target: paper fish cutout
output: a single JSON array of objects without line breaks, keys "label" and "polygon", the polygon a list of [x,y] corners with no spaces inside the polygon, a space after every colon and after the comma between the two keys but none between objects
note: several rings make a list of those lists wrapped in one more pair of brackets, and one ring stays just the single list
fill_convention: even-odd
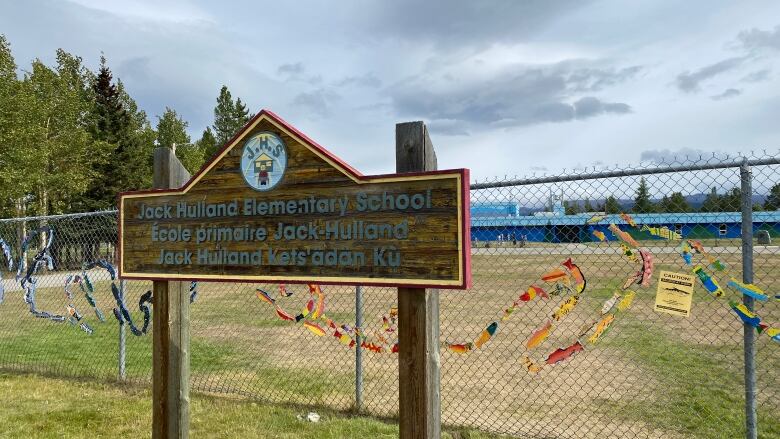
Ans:
[{"label": "paper fish cutout", "polygon": [[196,281],[191,281],[189,290],[190,294],[190,303],[194,303],[198,295],[198,291],[197,286],[198,288],[198,282]]},{"label": "paper fish cutout", "polygon": [[629,214],[625,213],[621,213],[620,215],[621,219],[622,219],[631,226],[635,228],[637,228],[638,227],[636,222],[635,221]]},{"label": "paper fish cutout", "polygon": [[279,307],[278,306],[275,308],[278,316],[282,319],[288,321],[296,321],[296,318],[291,315],[287,313]]},{"label": "paper fish cutout", "polygon": [[760,317],[748,309],[744,304],[735,302],[733,300],[728,302],[732,309],[740,318],[744,323],[755,328],[759,334],[768,326],[762,323]]},{"label": "paper fish cutout", "polygon": [[558,321],[565,316],[571,311],[572,311],[577,304],[578,300],[578,296],[571,296],[557,308],[554,312],[551,317],[556,321]]},{"label": "paper fish cutout", "polygon": [[288,291],[285,284],[279,284],[279,292],[281,297],[289,297],[293,295],[292,291]]},{"label": "paper fish cutout", "polygon": [[623,252],[624,255],[632,262],[639,262],[639,259],[636,251],[627,246],[625,243],[621,243],[621,248]]},{"label": "paper fish cutout", "polygon": [[604,220],[607,218],[605,215],[595,215],[591,217],[586,221],[586,224],[594,224]]},{"label": "paper fish cutout", "polygon": [[687,266],[688,265],[692,265],[692,254],[689,252],[683,252],[681,255]]},{"label": "paper fish cutout", "polygon": [[538,373],[542,368],[542,367],[535,364],[529,357],[525,356],[523,356],[521,360],[521,361],[526,368],[529,373]]},{"label": "paper fish cutout", "polygon": [[614,224],[610,224],[609,229],[616,237],[630,246],[634,248],[640,247],[637,241],[629,234],[619,229],[619,227]]},{"label": "paper fish cutout", "polygon": [[575,281],[575,289],[577,290],[577,294],[581,293],[585,290],[587,283],[583,273],[577,265],[573,263],[571,258],[569,258],[561,264],[569,270],[569,271]]},{"label": "paper fish cutout", "polygon": [[474,344],[475,348],[479,349],[483,345],[495,334],[497,330],[498,324],[497,322],[492,322],[480,335],[475,341]]},{"label": "paper fish cutout", "polygon": [[780,329],[774,328],[767,328],[766,331],[767,335],[773,340],[775,341],[780,342]]},{"label": "paper fish cutout", "polygon": [[321,289],[319,285],[313,284],[309,284],[310,293],[317,296],[317,303],[315,307],[312,312],[312,318],[316,319],[320,317],[324,311],[324,304],[325,296]]},{"label": "paper fish cutout", "polygon": [[650,227],[646,225],[642,225],[644,226],[639,230],[648,232],[652,235],[665,239],[670,240],[678,240],[682,239],[681,234],[671,230],[666,226],[658,227]]},{"label": "paper fish cutout", "polygon": [[595,237],[599,239],[599,241],[604,242],[607,240],[606,236],[603,232],[596,230],[595,229],[592,233]]},{"label": "paper fish cutout", "polygon": [[601,310],[601,314],[603,315],[608,313],[615,305],[622,295],[618,292],[615,292],[611,298],[604,302],[604,303]]},{"label": "paper fish cutout", "polygon": [[545,290],[535,285],[531,285],[526,292],[521,295],[518,299],[519,301],[528,302],[534,299],[535,297],[540,296],[544,298],[549,298],[549,297]]},{"label": "paper fish cutout", "polygon": [[548,272],[541,276],[541,279],[546,282],[551,283],[567,278],[567,273],[563,270],[557,268]]},{"label": "paper fish cutout", "polygon": [[461,354],[466,353],[472,350],[473,348],[473,344],[471,343],[457,344],[453,344],[447,343],[446,345],[449,350],[453,352]]},{"label": "paper fish cutout", "polygon": [[688,240],[689,245],[698,253],[702,254],[706,254],[707,253],[703,245],[700,241],[694,240]]},{"label": "paper fish cutout", "polygon": [[738,290],[743,294],[753,298],[757,300],[765,302],[769,300],[769,297],[758,287],[752,284],[745,284],[740,282],[733,278],[731,278],[727,285]]},{"label": "paper fish cutout", "polygon": [[701,266],[697,266],[692,270],[694,274],[696,274],[699,279],[706,290],[710,293],[716,297],[720,297],[724,295],[723,291],[715,279],[714,279],[708,274],[704,270]]},{"label": "paper fish cutout", "polygon": [[643,265],[641,270],[641,274],[640,285],[644,287],[649,287],[653,271],[654,261],[653,255],[649,251],[644,249],[640,249],[639,252]]},{"label": "paper fish cutout", "polygon": [[617,309],[620,311],[624,311],[630,307],[634,298],[636,294],[634,291],[627,291],[623,298],[622,299],[617,305]]},{"label": "paper fish cutout", "polygon": [[726,270],[726,265],[718,259],[708,255],[708,260],[710,263],[710,267],[714,270],[720,272],[722,272]]},{"label": "paper fish cutout", "polygon": [[310,332],[317,336],[324,336],[326,332],[324,328],[323,328],[319,325],[313,322],[305,321],[302,325],[307,328]]},{"label": "paper fish cutout", "polygon": [[576,353],[585,349],[579,341],[578,341],[573,344],[565,348],[559,348],[550,354],[544,362],[549,365],[558,363],[567,359],[574,355]]},{"label": "paper fish cutout", "polygon": [[399,347],[398,343],[397,343],[393,345],[391,349],[391,353],[398,353],[399,349]]},{"label": "paper fish cutout", "polygon": [[271,298],[269,294],[266,292],[259,288],[257,288],[256,291],[256,296],[263,301],[272,305],[275,305],[275,299]]},{"label": "paper fish cutout", "polygon": [[552,327],[552,322],[548,321],[543,327],[538,330],[534,332],[525,345],[528,349],[532,349],[542,343],[550,334]]},{"label": "paper fish cutout", "polygon": [[606,331],[611,325],[615,318],[613,314],[608,314],[600,320],[594,332],[588,340],[588,343],[595,344],[598,340]]}]

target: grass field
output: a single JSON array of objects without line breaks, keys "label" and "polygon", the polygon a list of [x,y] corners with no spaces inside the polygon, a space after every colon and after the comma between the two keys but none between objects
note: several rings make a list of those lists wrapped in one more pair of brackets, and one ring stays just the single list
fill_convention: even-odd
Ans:
[{"label": "grass field", "polygon": [[[639,288],[632,308],[619,316],[609,333],[596,345],[586,344],[586,351],[563,363],[529,376],[519,360],[526,354],[541,362],[553,349],[570,344],[581,326],[597,317],[602,304],[636,268],[616,251],[574,255],[589,283],[576,309],[558,324],[543,346],[528,352],[524,343],[564,298],[560,297],[528,303],[500,325],[498,333],[481,349],[462,356],[442,349],[442,414],[445,424],[532,437],[737,437],[744,434],[744,395],[742,375],[742,326],[723,299],[713,299],[699,287],[695,293],[692,316],[686,319],[653,312],[655,286]],[[256,299],[251,284],[201,284],[198,301],[192,305],[192,382],[194,390],[224,397],[200,397],[193,405],[194,433],[199,409],[203,419],[218,422],[204,407],[234,403],[225,413],[260,402],[309,405],[329,408],[339,420],[354,406],[354,351],[276,318],[272,308]],[[82,382],[54,380],[64,387],[79,385],[102,390],[119,404],[131,396],[144,401],[144,392],[95,383],[117,378],[117,326],[110,313],[111,303],[107,282],[96,282],[98,303],[110,320],[98,323],[82,298],[76,303],[96,330],[91,337],[68,325],[34,319],[26,311],[19,292],[8,292],[0,310],[0,368],[10,371],[100,379]],[[531,255],[506,254],[501,250],[473,256],[474,289],[441,292],[441,341],[460,342],[472,340],[539,276],[565,259],[550,245]],[[780,392],[780,345],[760,335],[757,344],[760,437],[780,437],[780,419],[777,415]],[[364,413],[393,418],[397,412],[397,356],[364,352]],[[150,336],[136,337],[128,334],[127,351],[128,381],[136,386],[147,386],[150,373]],[[394,289],[364,288],[364,326],[370,333],[381,328],[381,317],[396,302]],[[346,323],[354,323],[354,288],[325,286],[327,315]],[[756,257],[756,282],[770,292],[780,289],[780,253],[765,253]],[[38,293],[41,310],[65,312],[60,277],[43,283]],[[687,271],[678,255],[657,253],[656,270]],[[296,294],[278,301],[291,312],[297,311],[304,301],[305,287],[290,287]],[[758,304],[758,312],[766,321],[780,323],[780,306],[776,303]],[[48,393],[29,376],[5,375],[2,382],[33,386],[43,398]],[[393,425],[358,419],[368,425],[353,428],[378,428],[373,436],[394,435]],[[722,259],[737,276],[741,267],[738,253],[722,253]],[[128,301],[132,310],[148,285],[132,283]],[[286,412],[282,406],[257,405],[263,410]],[[51,392],[52,402],[65,392]],[[243,401],[223,401],[226,395]]]},{"label": "grass field", "polygon": [[[140,387],[26,375],[0,374],[0,398],[3,408],[0,412],[0,437],[25,439],[34,438],[67,437],[110,438],[123,437],[143,438],[151,436],[151,392]],[[395,423],[364,417],[349,416],[329,410],[317,410],[322,419],[316,423],[300,420],[299,416],[305,417],[309,410],[305,408],[266,404],[194,394],[191,399],[191,437],[226,438],[368,438],[398,438],[398,428]],[[454,429],[443,433],[444,438],[499,439],[497,436],[465,429]]]}]

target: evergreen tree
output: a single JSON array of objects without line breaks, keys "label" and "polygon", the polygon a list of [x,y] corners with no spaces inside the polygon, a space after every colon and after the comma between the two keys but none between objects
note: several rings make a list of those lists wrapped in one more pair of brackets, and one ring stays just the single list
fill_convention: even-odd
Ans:
[{"label": "evergreen tree", "polygon": [[234,102],[231,94],[226,85],[223,85],[220,91],[214,111],[214,122],[213,129],[218,149],[234,136],[252,117],[247,109],[246,105],[239,98]]},{"label": "evergreen tree", "polygon": [[157,144],[162,147],[175,148],[176,155],[188,171],[193,174],[200,168],[204,161],[203,152],[197,143],[192,144],[186,130],[188,123],[181,118],[174,110],[167,107],[162,117],[158,116],[158,122],[156,130],[157,136]]},{"label": "evergreen tree", "polygon": [[589,199],[586,199],[582,208],[583,212],[593,212],[594,210],[594,209]]},{"label": "evergreen tree", "polygon": [[770,211],[779,210],[780,208],[780,183],[779,183],[772,186],[763,206],[764,210]]},{"label": "evergreen tree", "polygon": [[635,199],[635,203],[632,209],[634,213],[650,213],[654,212],[655,208],[653,204],[650,200],[649,191],[645,179],[641,177],[639,188],[638,186]]},{"label": "evergreen tree", "polygon": [[604,209],[603,209],[606,214],[617,214],[621,213],[622,209],[620,205],[614,196],[609,196],[605,201],[604,205]]},{"label": "evergreen tree", "polygon": [[563,203],[564,205],[565,215],[574,215],[578,213],[579,211],[578,204],[575,200],[575,202],[564,201]]},{"label": "evergreen tree", "polygon": [[724,196],[720,198],[719,207],[719,212],[734,212],[741,211],[742,196],[740,188],[736,187],[727,192]]},{"label": "evergreen tree", "polygon": [[717,193],[717,189],[713,187],[710,193],[706,196],[704,201],[700,209],[701,212],[716,212],[720,211],[720,197]]},{"label": "evergreen tree", "polygon": [[210,127],[207,127],[203,132],[200,140],[196,142],[199,150],[203,152],[203,161],[209,161],[213,155],[217,152],[219,146],[213,133]]},{"label": "evergreen tree", "polygon": [[92,89],[94,102],[90,119],[90,131],[94,139],[105,142],[111,146],[106,158],[96,169],[98,176],[81,202],[80,209],[87,210],[107,209],[115,205],[117,192],[143,188],[151,186],[152,160],[152,151],[155,135],[143,111],[139,111],[135,103],[126,92],[121,82],[114,83],[112,74],[103,56],[100,68],[94,79]]},{"label": "evergreen tree", "polygon": [[679,212],[683,213],[690,212],[693,211],[685,198],[681,192],[674,192],[669,196],[664,196],[659,204],[658,208],[660,212]]}]

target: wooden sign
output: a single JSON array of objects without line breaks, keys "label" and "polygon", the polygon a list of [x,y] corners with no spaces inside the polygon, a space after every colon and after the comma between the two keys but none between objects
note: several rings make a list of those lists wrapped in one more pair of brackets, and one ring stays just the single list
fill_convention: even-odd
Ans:
[{"label": "wooden sign", "polygon": [[270,112],[263,110],[184,186],[173,190],[156,190],[122,193],[119,198],[119,238],[120,277],[131,279],[275,282],[468,288],[471,282],[470,263],[469,172],[463,169],[417,173],[364,176]]}]

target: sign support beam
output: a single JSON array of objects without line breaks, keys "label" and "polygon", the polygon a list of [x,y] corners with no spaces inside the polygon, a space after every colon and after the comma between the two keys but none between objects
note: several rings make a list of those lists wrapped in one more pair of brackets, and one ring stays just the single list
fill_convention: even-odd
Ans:
[{"label": "sign support beam", "polygon": [[[189,287],[183,282],[153,281],[153,360],[152,364],[153,398],[153,439],[174,438],[189,438],[189,378],[190,374],[189,329]],[[158,147],[154,151],[153,186],[158,189],[180,188],[189,180],[190,175],[177,158],[173,150],[166,147]]]},{"label": "sign support beam", "polygon": [[[398,288],[399,374],[399,395],[400,439],[434,439],[440,437],[440,365],[439,342],[439,289],[411,288]],[[424,122],[409,122],[396,124],[396,172],[401,173],[437,170],[437,159]]]}]

